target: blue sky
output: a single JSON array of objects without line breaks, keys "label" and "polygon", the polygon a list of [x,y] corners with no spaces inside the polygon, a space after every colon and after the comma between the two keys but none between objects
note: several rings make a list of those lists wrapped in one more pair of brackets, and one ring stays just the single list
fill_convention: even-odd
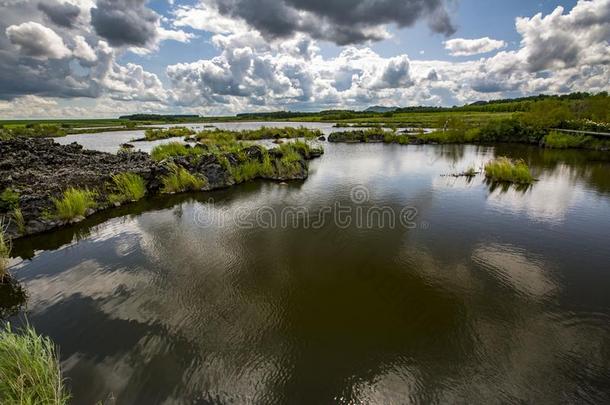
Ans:
[{"label": "blue sky", "polygon": [[544,93],[608,90],[610,79],[610,0],[535,1],[431,0],[424,3],[414,0],[380,0],[373,4],[364,0],[128,0],[25,0],[0,4],[0,118],[63,115],[111,116],[129,112],[228,114],[244,111],[309,110],[332,108],[360,109],[372,105],[452,105],[490,99]]}]

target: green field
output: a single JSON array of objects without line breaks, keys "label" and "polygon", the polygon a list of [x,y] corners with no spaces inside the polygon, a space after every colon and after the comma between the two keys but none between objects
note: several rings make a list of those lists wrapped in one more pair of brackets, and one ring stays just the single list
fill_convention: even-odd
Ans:
[{"label": "green field", "polygon": [[91,128],[91,132],[105,131],[109,128],[120,130],[128,130],[137,129],[144,125],[157,125],[177,123],[205,123],[243,121],[278,122],[331,122],[339,124],[362,124],[385,125],[404,127],[438,128],[443,126],[446,121],[451,118],[458,118],[472,125],[479,125],[494,119],[510,118],[514,113],[462,112],[435,112],[431,113],[398,113],[387,116],[380,114],[365,114],[361,117],[345,119],[336,119],[327,115],[311,115],[302,117],[278,119],[263,117],[255,119],[234,116],[218,117],[204,117],[177,122],[173,121],[133,121],[117,119],[45,120],[6,120],[0,121],[0,125],[7,129],[36,125],[44,126],[55,125],[65,129],[67,133],[82,133],[84,128]]},{"label": "green field", "polygon": [[111,127],[124,125],[129,122],[128,120],[110,119],[58,119],[52,120],[0,120],[0,124],[6,128],[38,124],[39,125],[58,125],[73,128],[104,127],[106,126]]},{"label": "green field", "polygon": [[412,112],[410,113],[395,113],[390,115],[376,114],[376,116],[352,118],[348,119],[336,120],[329,119],[324,116],[317,116],[292,119],[287,121],[300,122],[335,122],[339,124],[363,124],[386,125],[402,127],[442,128],[448,119],[457,118],[471,125],[478,126],[495,119],[511,118],[514,113],[507,113],[503,112],[499,113],[479,112],[440,112],[424,113]]}]

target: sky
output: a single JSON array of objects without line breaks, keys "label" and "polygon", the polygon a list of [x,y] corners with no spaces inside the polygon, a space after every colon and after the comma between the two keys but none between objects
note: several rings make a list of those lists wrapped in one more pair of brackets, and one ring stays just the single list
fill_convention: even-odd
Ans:
[{"label": "sky", "polygon": [[364,109],[372,105],[393,106],[452,106],[493,99],[580,91],[597,92],[610,90],[610,0],[424,0],[0,0],[0,119],[47,118],[105,118],[134,113],[224,115],[260,111],[316,111],[326,109]]}]

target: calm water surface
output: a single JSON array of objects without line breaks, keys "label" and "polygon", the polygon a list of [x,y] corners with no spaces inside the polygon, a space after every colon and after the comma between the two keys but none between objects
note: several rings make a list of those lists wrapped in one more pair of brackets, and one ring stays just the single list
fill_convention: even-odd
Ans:
[{"label": "calm water surface", "polygon": [[[610,392],[610,163],[604,154],[550,151],[527,147],[355,145],[327,144],[325,156],[312,162],[309,180],[288,185],[257,182],[218,192],[151,199],[88,219],[76,227],[16,242],[13,271],[28,294],[24,310],[12,320],[27,318],[39,331],[50,336],[60,347],[62,362],[77,405],[112,399],[119,404],[348,403],[385,404],[420,403],[609,403]],[[499,154],[527,160],[540,180],[528,190],[493,188],[480,175],[471,180],[442,176],[478,166]],[[365,219],[372,209],[408,214],[408,221],[380,224],[376,215],[369,225]],[[328,207],[349,208],[351,221],[324,219]],[[282,214],[300,212],[282,225]]]}]

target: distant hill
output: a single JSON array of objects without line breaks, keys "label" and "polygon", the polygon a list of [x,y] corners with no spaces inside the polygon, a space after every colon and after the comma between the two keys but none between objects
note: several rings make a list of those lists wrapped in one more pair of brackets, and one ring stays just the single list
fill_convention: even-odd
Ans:
[{"label": "distant hill", "polygon": [[364,112],[371,112],[380,113],[393,112],[400,108],[398,107],[392,107],[376,106],[372,106],[367,108]]}]

